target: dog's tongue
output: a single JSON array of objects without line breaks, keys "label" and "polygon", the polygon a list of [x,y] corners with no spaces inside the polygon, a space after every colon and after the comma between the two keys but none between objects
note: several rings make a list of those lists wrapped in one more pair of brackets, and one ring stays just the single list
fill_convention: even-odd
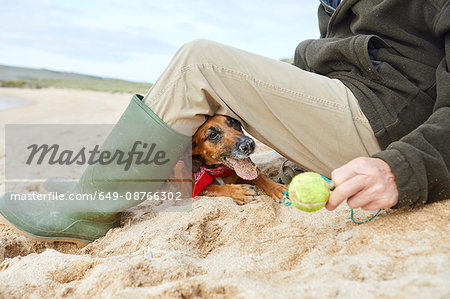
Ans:
[{"label": "dog's tongue", "polygon": [[251,180],[255,179],[258,175],[257,167],[256,166],[249,158],[245,159],[235,159],[228,157],[227,159],[228,161],[231,165],[238,176],[245,180]]}]

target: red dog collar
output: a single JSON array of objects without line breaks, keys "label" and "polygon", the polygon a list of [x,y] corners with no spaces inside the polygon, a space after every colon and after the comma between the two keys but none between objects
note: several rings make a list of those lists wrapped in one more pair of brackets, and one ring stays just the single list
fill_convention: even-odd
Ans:
[{"label": "red dog collar", "polygon": [[197,196],[204,188],[211,184],[214,177],[225,177],[235,173],[235,171],[227,166],[223,165],[216,168],[208,168],[200,165],[200,171],[193,173],[195,181],[193,191],[193,197]]}]

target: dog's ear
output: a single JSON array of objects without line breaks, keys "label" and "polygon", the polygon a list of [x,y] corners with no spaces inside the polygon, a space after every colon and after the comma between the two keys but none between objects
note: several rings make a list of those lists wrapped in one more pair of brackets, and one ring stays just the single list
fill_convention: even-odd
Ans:
[{"label": "dog's ear", "polygon": [[225,116],[227,120],[227,125],[232,128],[233,128],[238,131],[242,132],[242,125],[240,121],[234,118],[227,116]]},{"label": "dog's ear", "polygon": [[193,155],[192,158],[192,172],[194,173],[199,171],[202,164],[202,160],[200,155]]}]

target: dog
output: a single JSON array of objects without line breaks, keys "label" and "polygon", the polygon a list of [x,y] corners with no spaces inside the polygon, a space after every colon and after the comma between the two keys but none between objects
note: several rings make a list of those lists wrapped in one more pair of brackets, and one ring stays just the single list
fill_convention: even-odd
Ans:
[{"label": "dog", "polygon": [[[215,196],[213,197],[224,196],[230,197],[238,204],[244,204],[254,200],[255,196],[259,195],[256,185],[266,194],[273,198],[276,202],[280,202],[287,188],[283,185],[273,181],[266,175],[260,172],[249,156],[254,153],[256,144],[253,139],[245,135],[242,129],[241,123],[237,120],[231,117],[223,115],[215,115],[208,118],[203,125],[198,128],[192,139],[192,168],[193,198],[197,195]],[[174,171],[175,177],[183,172],[183,163],[177,163]]]}]

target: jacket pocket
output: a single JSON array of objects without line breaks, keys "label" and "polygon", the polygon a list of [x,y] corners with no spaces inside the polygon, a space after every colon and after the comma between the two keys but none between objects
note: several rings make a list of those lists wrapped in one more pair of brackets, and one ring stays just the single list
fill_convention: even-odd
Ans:
[{"label": "jacket pocket", "polygon": [[294,64],[306,70],[332,77],[338,74],[343,75],[348,75],[352,77],[365,77],[372,80],[381,81],[382,79],[371,60],[369,54],[369,42],[372,47],[379,48],[388,46],[384,41],[377,37],[372,35],[357,35],[345,38],[327,38],[312,40],[308,40],[300,43],[296,50],[295,59]]},{"label": "jacket pocket", "polygon": [[363,74],[373,80],[382,81],[383,79],[377,69],[383,62],[376,59],[376,54],[380,48],[389,48],[389,45],[380,38],[376,36],[372,35],[358,35],[354,37],[354,38],[350,46],[352,52],[354,56],[358,61],[359,68],[362,73]]}]

